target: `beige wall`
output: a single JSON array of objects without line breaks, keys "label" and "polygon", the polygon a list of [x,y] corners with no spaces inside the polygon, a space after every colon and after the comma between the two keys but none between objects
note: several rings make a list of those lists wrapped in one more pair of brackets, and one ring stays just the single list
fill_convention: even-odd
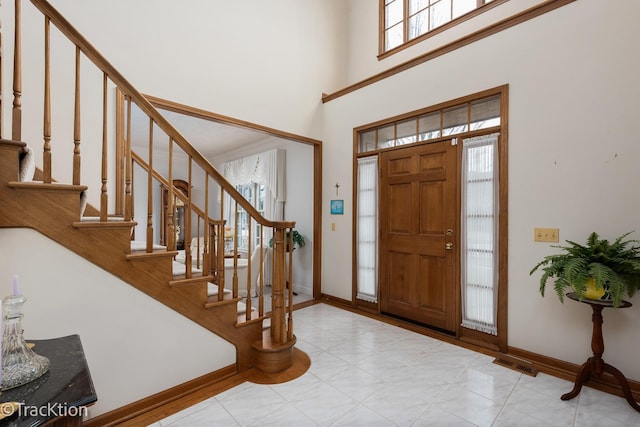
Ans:
[{"label": "beige wall", "polygon": [[76,334],[80,336],[99,402],[89,408],[89,416],[93,417],[158,392],[235,363],[236,355],[234,346],[94,265],[31,229],[0,229],[0,242],[3,248],[3,255],[0,259],[0,298],[10,294],[13,275],[18,273],[21,291],[27,299],[24,308],[23,332],[27,339],[47,339]]},{"label": "beige wall", "polygon": [[[323,219],[323,292],[345,299],[351,299],[351,252],[352,132],[355,127],[500,85],[509,83],[509,245],[508,258],[509,314],[508,335],[509,345],[579,364],[590,355],[591,313],[589,307],[570,301],[561,304],[553,293],[542,299],[538,292],[538,276],[530,277],[528,273],[538,260],[554,251],[549,244],[533,242],[533,227],[559,227],[561,239],[584,241],[591,231],[598,231],[603,237],[614,238],[627,231],[636,230],[635,237],[640,238],[638,219],[640,196],[634,185],[640,180],[640,153],[636,125],[640,114],[638,74],[640,63],[634,42],[640,35],[634,17],[640,13],[640,3],[618,1],[612,4],[595,0],[581,0],[326,104],[324,108],[324,212],[333,193],[332,184],[340,180],[346,203],[345,216],[337,225],[338,232],[330,232],[328,214]],[[636,306],[623,310],[606,310],[604,314],[605,359],[633,379],[640,380],[640,348],[634,323],[640,321],[640,296],[631,300]],[[363,18],[370,17],[377,6],[360,0]],[[371,34],[374,23],[360,23],[362,33]],[[350,51],[359,50],[357,42]]]}]

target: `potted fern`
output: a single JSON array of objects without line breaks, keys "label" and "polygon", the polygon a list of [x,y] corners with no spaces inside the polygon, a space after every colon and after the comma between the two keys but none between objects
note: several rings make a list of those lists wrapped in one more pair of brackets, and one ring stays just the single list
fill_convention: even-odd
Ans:
[{"label": "potted fern", "polygon": [[[298,230],[293,229],[292,232],[294,234],[290,235],[290,230],[287,230],[285,237],[286,247],[286,251],[290,253],[289,243],[291,238],[293,245],[293,250],[304,247],[306,243],[304,236],[297,231]],[[269,242],[269,247],[273,247],[273,237]]]},{"label": "potted fern", "polygon": [[568,240],[569,246],[552,246],[561,249],[562,253],[547,256],[530,270],[530,275],[540,269],[543,273],[540,279],[540,293],[544,297],[546,285],[549,280],[554,280],[554,289],[562,303],[566,290],[573,290],[579,299],[610,300],[614,307],[618,307],[625,296],[632,296],[640,287],[640,247],[636,246],[637,240],[625,240],[632,232],[626,233],[619,237],[612,243],[605,239],[600,239],[596,232],[592,232],[588,237],[585,246]]}]

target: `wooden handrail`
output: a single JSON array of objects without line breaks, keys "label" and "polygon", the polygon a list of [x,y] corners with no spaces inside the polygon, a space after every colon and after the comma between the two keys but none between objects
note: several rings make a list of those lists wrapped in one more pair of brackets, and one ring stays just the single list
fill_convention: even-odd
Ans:
[{"label": "wooden handrail", "polygon": [[135,102],[142,111],[146,114],[171,138],[180,146],[188,156],[192,158],[228,193],[253,217],[260,223],[269,227],[280,228],[293,227],[295,223],[282,221],[272,221],[265,218],[247,201],[239,193],[202,154],[192,147],[180,132],[172,126],[168,120],[94,47],[81,33],[48,2],[44,0],[31,0],[35,7],[39,9],[58,29],[64,35],[77,46],[94,65],[100,69],[127,95]]},{"label": "wooden handrail", "polygon": [[[134,213],[133,199],[135,190],[133,169],[136,163],[147,171],[146,252],[153,252],[153,180],[157,179],[167,190],[167,250],[176,250],[175,220],[176,200],[181,200],[186,208],[184,230],[188,240],[185,246],[185,284],[199,284],[199,280],[213,278],[218,287],[217,301],[224,301],[225,270],[224,247],[224,199],[227,194],[234,200],[235,220],[233,291],[231,302],[239,301],[238,292],[238,214],[240,206],[249,217],[249,239],[252,241],[255,223],[262,237],[265,226],[273,229],[272,308],[270,332],[271,338],[264,349],[253,348],[265,354],[260,364],[268,362],[275,346],[285,360],[291,356],[290,347],[282,344],[293,344],[295,340],[292,329],[293,315],[292,282],[287,295],[285,283],[292,278],[292,258],[290,253],[288,275],[286,269],[286,245],[285,236],[289,236],[295,225],[295,221],[273,221],[266,218],[196,149],[185,138],[159,111],[46,0],[31,0],[32,4],[44,15],[45,30],[43,143],[44,185],[52,183],[51,162],[51,93],[50,28],[53,24],[75,47],[75,82],[73,124],[73,162],[72,179],[77,186],[82,176],[80,168],[80,62],[82,53],[102,74],[102,127],[100,181],[100,222],[108,222],[108,117],[109,105],[108,98],[109,80],[118,89],[117,102],[126,102],[126,117],[123,129],[123,106],[116,107],[116,152],[118,175],[116,179],[116,211],[123,211],[126,222],[132,221]],[[184,194],[174,186],[174,143],[188,158],[188,186],[192,186],[194,161],[204,174],[205,208],[196,207],[191,192]],[[21,96],[22,91],[20,35],[20,0],[16,0],[16,30],[15,34],[12,127],[13,140],[21,140],[22,119]],[[131,129],[132,103],[136,104],[149,121],[148,161],[132,151]],[[168,178],[154,169],[154,130],[156,126],[168,137]],[[245,317],[247,322],[254,319],[250,297],[252,286],[252,269],[262,268],[264,256],[263,249],[264,241],[260,238],[260,265],[252,265],[250,258],[247,270],[247,299]],[[213,179],[220,186],[220,219],[209,218],[209,179]],[[198,251],[196,261],[199,265],[202,254],[205,271],[203,275],[192,280],[191,244],[193,231],[197,232]],[[259,314],[262,321],[264,313],[263,290],[264,279],[261,269],[259,289]],[[203,253],[200,248],[201,224],[204,224]],[[192,230],[192,220],[197,221],[196,230]]]}]

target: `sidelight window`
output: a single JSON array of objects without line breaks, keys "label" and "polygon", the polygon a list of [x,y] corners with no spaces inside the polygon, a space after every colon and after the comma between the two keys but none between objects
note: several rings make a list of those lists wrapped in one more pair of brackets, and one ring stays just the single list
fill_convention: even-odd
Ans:
[{"label": "sidelight window", "polygon": [[461,269],[462,313],[462,326],[497,336],[498,260],[498,182],[497,175],[498,153],[498,133],[478,137],[463,139],[462,159],[461,214]]},{"label": "sidelight window", "polygon": [[357,298],[368,302],[377,302],[378,272],[377,266],[378,238],[378,156],[358,158],[358,172],[357,191],[358,195],[357,210]]}]

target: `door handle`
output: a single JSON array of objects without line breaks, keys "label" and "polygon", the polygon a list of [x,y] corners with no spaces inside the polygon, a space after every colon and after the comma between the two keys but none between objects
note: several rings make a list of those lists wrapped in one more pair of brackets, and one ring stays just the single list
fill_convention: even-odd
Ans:
[{"label": "door handle", "polygon": [[446,243],[445,245],[445,249],[448,250],[452,250],[453,246],[453,243]]}]

